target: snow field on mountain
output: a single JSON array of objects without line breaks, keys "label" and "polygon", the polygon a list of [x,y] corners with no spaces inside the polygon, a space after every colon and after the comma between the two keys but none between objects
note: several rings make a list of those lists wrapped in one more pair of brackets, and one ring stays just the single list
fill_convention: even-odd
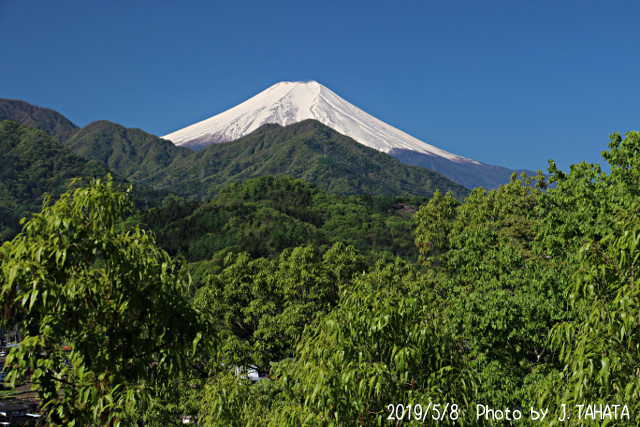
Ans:
[{"label": "snow field on mountain", "polygon": [[362,144],[388,154],[394,148],[414,151],[463,163],[469,162],[479,164],[478,162],[450,153],[423,142],[381,121],[346,101],[324,86],[316,82],[280,82],[235,107],[210,118],[162,137],[177,145],[197,149],[202,148],[212,143],[232,141],[250,133],[267,123],[273,123],[285,126],[308,119],[314,119]]}]

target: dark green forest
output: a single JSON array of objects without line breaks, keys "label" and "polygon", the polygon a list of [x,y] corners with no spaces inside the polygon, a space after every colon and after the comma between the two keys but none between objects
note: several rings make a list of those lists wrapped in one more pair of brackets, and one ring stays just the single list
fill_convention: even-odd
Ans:
[{"label": "dark green forest", "polygon": [[413,217],[419,206],[427,201],[428,197],[368,196],[342,196],[324,192],[315,185],[288,177],[267,176],[232,185],[222,189],[219,196],[207,202],[187,201],[180,203],[173,200],[166,206],[141,212],[135,218],[154,233],[157,244],[174,257],[179,255],[195,266],[222,266],[222,261],[228,253],[246,252],[253,258],[274,258],[284,250],[310,244],[318,248],[321,254],[327,251],[334,243],[341,242],[352,246],[368,259],[370,264],[382,257],[401,257],[415,264],[418,260],[418,250],[414,243],[414,228]]},{"label": "dark green forest", "polygon": [[104,120],[91,123],[79,130],[63,143],[77,154],[100,163],[124,177],[131,182],[137,183],[172,164],[194,153],[190,149],[178,147],[167,141],[145,132],[137,128],[129,128]]},{"label": "dark green forest", "polygon": [[[266,125],[240,140],[223,144],[214,144],[198,152],[183,148],[136,128],[127,128],[104,120],[92,123],[80,129],[59,113],[19,101],[0,100],[0,119],[10,119],[0,121],[0,177],[0,214],[0,238],[9,240],[20,231],[19,219],[39,210],[46,192],[54,200],[67,190],[71,178],[80,177],[85,183],[92,178],[103,178],[110,173],[118,183],[133,183],[135,205],[146,209],[187,200],[208,201],[219,196],[222,189],[262,176],[288,176],[316,184],[320,189],[335,194],[397,197],[431,197],[436,190],[451,191],[459,201],[470,193],[467,189],[437,173],[421,167],[407,166],[387,155],[364,146],[312,120],[288,126]],[[217,249],[235,245],[231,243]]]},{"label": "dark green forest", "polygon": [[64,142],[78,131],[79,127],[55,110],[36,106],[20,100],[13,100],[0,98],[0,121],[5,120],[17,121],[25,125],[42,131],[60,142]]},{"label": "dark green forest", "polygon": [[321,189],[330,193],[348,195],[361,194],[399,196],[431,196],[438,190],[445,192],[451,190],[455,197],[462,201],[469,192],[466,188],[429,169],[405,165],[388,155],[358,143],[314,120],[307,120],[284,127],[272,124],[265,125],[248,135],[235,141],[221,144],[212,144],[162,169],[142,182],[152,187],[199,199],[215,197],[221,189],[233,183],[240,183],[252,178],[269,175],[278,176],[286,175],[315,184]]},{"label": "dark green forest", "polygon": [[[603,157],[611,171],[583,162],[561,172],[550,160],[549,176],[512,176],[511,182],[490,192],[477,188],[466,197],[439,191],[422,198],[411,195],[336,195],[319,186],[288,177],[263,177],[225,186],[208,200],[167,202],[150,210],[134,204],[134,190],[109,177],[75,187],[30,216],[21,233],[0,248],[5,319],[21,317],[26,338],[7,358],[9,385],[21,381],[30,365],[31,379],[52,425],[181,425],[183,416],[206,426],[243,426],[516,425],[531,426],[638,425],[640,421],[639,322],[640,279],[636,273],[640,256],[640,133],[613,134]],[[479,405],[522,416],[516,423],[477,415]],[[544,419],[531,419],[532,411],[546,414]]]},{"label": "dark green forest", "polygon": [[[126,178],[114,172],[99,161],[79,155],[45,132],[10,120],[1,120],[0,125],[0,241],[11,240],[21,229],[19,222],[20,218],[29,217],[32,213],[40,211],[43,201],[47,196],[55,200],[68,191],[74,178],[81,180],[76,185],[86,184],[93,178],[105,178],[108,174],[112,175],[115,182],[124,185],[128,182]],[[177,196],[163,190],[157,190],[136,182],[132,195],[136,207],[144,209],[162,205],[165,201],[172,200]]]},{"label": "dark green forest", "polygon": [[[42,131],[11,121],[0,121],[0,159],[2,160],[0,170],[0,210],[4,213],[0,230],[0,236],[3,241],[14,236],[19,231],[18,220],[29,212],[37,211],[41,208],[45,192],[57,197],[67,190],[71,179],[77,177],[91,178],[105,176],[109,171],[98,163],[79,156]],[[117,178],[118,182],[125,183],[123,179]]]}]

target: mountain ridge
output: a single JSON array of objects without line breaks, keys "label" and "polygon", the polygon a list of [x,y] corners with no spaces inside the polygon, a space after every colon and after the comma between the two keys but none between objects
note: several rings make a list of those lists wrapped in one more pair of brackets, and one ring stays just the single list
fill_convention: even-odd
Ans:
[{"label": "mountain ridge", "polygon": [[[422,168],[407,168],[389,156],[355,142],[316,121],[309,120],[306,124],[285,128],[273,125],[257,132],[258,136],[271,129],[272,134],[258,146],[249,147],[253,143],[246,141],[219,149],[215,154],[206,154],[204,159],[198,160],[198,153],[170,142],[137,128],[129,128],[104,120],[98,120],[80,129],[73,128],[74,134],[62,144],[86,160],[93,160],[136,185],[149,184],[153,187],[170,188],[173,193],[199,199],[215,196],[222,187],[248,179],[266,175],[287,175],[317,183],[324,190],[341,194],[400,195],[431,195],[436,188],[446,192],[450,187],[460,199],[469,191],[440,175]],[[25,102],[16,102],[14,108],[36,109],[66,123],[72,123],[55,111],[32,106]],[[22,119],[28,118],[30,114],[21,114]],[[221,157],[214,161],[209,156]],[[312,133],[300,136],[307,131]]]},{"label": "mountain ridge", "polygon": [[[81,156],[59,141],[43,131],[12,120],[0,120],[0,242],[14,237],[20,230],[19,219],[39,211],[46,196],[50,195],[53,201],[69,189],[69,185],[75,177],[86,183],[92,178],[103,179],[110,173],[115,183],[125,188],[129,183],[123,176],[97,161]],[[164,199],[172,196],[167,192],[154,190],[142,185],[135,185],[132,192],[134,204],[141,209],[161,205]],[[83,184],[76,182],[75,187]]]},{"label": "mountain ridge", "polygon": [[537,173],[533,171],[525,169],[518,169],[514,170],[504,167],[491,165],[479,162],[471,168],[462,164],[448,161],[444,159],[426,154],[414,152],[409,150],[394,149],[388,154],[405,164],[424,167],[435,171],[444,175],[467,188],[473,188],[480,187],[490,190],[494,189],[503,184],[509,182],[512,173],[515,172],[519,176],[521,172],[525,172],[528,176],[537,175]]},{"label": "mountain ridge", "polygon": [[[324,86],[314,81],[308,82],[279,82],[244,102],[219,114],[176,131],[162,137],[177,145],[198,150],[216,143],[225,143],[246,136],[264,124],[275,123],[284,126],[310,119],[317,121],[363,145],[391,155],[406,164],[428,168],[433,163],[438,163],[438,172],[468,188],[484,187],[488,191],[508,182],[514,170],[490,165],[455,154],[450,153],[419,140],[396,128],[381,121],[346,101]],[[524,171],[530,174],[534,172],[526,170],[517,170],[516,172]]]},{"label": "mountain ridge", "polygon": [[131,181],[135,181],[146,178],[177,161],[194,153],[191,149],[176,146],[170,142],[148,133],[138,128],[127,128],[121,125],[105,120],[99,120],[91,123],[77,131],[65,144],[75,152],[83,156],[97,161],[115,171]]},{"label": "mountain ridge", "polygon": [[40,107],[21,100],[8,99],[0,98],[0,120],[9,120],[16,121],[33,128],[41,130],[61,142],[65,141],[75,134],[80,128],[59,112],[50,108]]},{"label": "mountain ridge", "polygon": [[[69,189],[68,185],[73,178],[102,178],[108,174],[109,170],[95,161],[79,156],[53,137],[42,131],[11,120],[1,120],[0,125],[0,162],[3,166],[0,170],[0,211],[3,217],[0,221],[0,241],[13,237],[20,229],[18,220],[30,212],[38,212],[47,193],[54,199]],[[123,179],[115,174],[114,179],[119,183],[124,183]]]},{"label": "mountain ridge", "polygon": [[196,150],[212,143],[226,142],[237,139],[268,123],[275,123],[284,126],[309,119],[313,119],[362,144],[387,154],[392,148],[402,148],[443,157],[459,162],[476,162],[445,151],[417,139],[385,123],[346,101],[324,86],[314,81],[309,82],[280,82],[231,109],[163,137],[180,146],[186,146]]},{"label": "mountain ridge", "polygon": [[155,187],[169,190],[179,187],[187,196],[214,197],[223,186],[264,175],[289,176],[317,184],[321,190],[338,194],[405,195],[431,195],[438,189],[445,192],[451,189],[460,200],[469,193],[467,189],[436,172],[420,167],[406,165],[386,154],[361,144],[314,120],[310,119],[283,127],[276,124],[267,124],[248,135],[235,141],[218,144],[211,144],[188,158],[180,161],[157,173],[144,182]]},{"label": "mountain ridge", "polygon": [[[57,111],[32,105],[24,101],[0,99],[0,115],[14,119],[28,126],[43,130],[82,156],[96,160],[134,183],[148,178],[193,153],[189,148],[177,146],[167,139],[161,138],[137,128],[129,128],[104,120],[95,121],[81,129]],[[513,170],[470,160],[447,153],[396,130],[411,139],[415,145],[408,148],[396,147],[390,142],[385,146],[379,145],[372,148],[391,155],[403,163],[433,170],[468,188],[483,187],[489,190],[509,181]],[[390,129],[394,129],[344,101],[325,87],[315,82],[283,82],[273,86],[265,92],[278,92],[276,98],[286,101],[287,109],[280,105],[270,109],[268,104],[258,113],[264,116],[259,120],[248,121],[245,125],[253,126],[269,117],[276,117],[285,124],[294,122],[315,109],[319,98],[339,104],[345,104],[340,109],[353,111],[355,115],[365,115],[371,119],[373,124],[377,123]],[[415,143],[422,147],[431,147],[433,152],[427,150],[422,152],[416,151]],[[327,116],[327,120],[338,122],[353,118],[342,118]],[[516,170],[531,175],[535,174],[528,170]],[[244,103],[222,114],[233,112]],[[225,136],[225,140],[236,136],[232,134]],[[215,119],[219,115],[199,123]],[[364,174],[359,169],[357,173]]]}]

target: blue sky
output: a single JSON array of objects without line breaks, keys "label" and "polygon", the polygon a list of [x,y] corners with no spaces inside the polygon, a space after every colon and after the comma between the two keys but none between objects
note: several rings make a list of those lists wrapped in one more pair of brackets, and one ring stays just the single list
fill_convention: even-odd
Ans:
[{"label": "blue sky", "polygon": [[637,25],[640,17],[640,3],[615,1],[313,1],[215,1],[183,3],[162,1],[34,1],[0,0],[0,97],[18,99],[57,110],[81,127],[102,118],[161,136],[231,108],[279,81],[315,80],[368,113],[424,141],[451,152],[491,164],[515,168],[546,169],[550,157],[564,169],[579,161],[601,162],[600,152],[607,148],[609,133],[640,130],[640,38]]}]

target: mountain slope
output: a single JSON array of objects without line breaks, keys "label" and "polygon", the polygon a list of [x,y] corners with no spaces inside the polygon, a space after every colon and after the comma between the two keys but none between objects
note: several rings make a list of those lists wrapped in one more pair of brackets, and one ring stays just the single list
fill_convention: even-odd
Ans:
[{"label": "mountain slope", "polygon": [[452,190],[457,198],[462,199],[469,193],[467,189],[439,174],[424,168],[405,165],[388,155],[363,145],[314,120],[307,120],[284,127],[277,125],[266,125],[249,135],[238,140],[222,144],[213,144],[180,161],[160,171],[144,182],[155,187],[175,191],[180,191],[185,195],[199,198],[216,196],[222,187],[256,177],[268,175],[282,176],[287,175],[316,184],[322,190],[333,193],[350,194],[430,196],[438,189],[444,192]]},{"label": "mountain slope", "polygon": [[386,153],[395,147],[435,155],[459,162],[476,162],[466,158],[452,154],[423,142],[379,120],[344,100],[324,86],[316,82],[311,82],[282,82],[274,85],[250,99],[227,111],[163,137],[180,146],[185,146],[197,150],[212,143],[235,140],[252,132],[264,124],[273,123],[285,126],[309,119],[313,119],[360,143]]},{"label": "mountain slope", "polygon": [[[470,165],[462,163],[449,161],[440,157],[403,149],[392,149],[389,154],[405,164],[424,167],[436,171],[458,183],[468,188],[482,187],[487,190],[495,189],[505,183],[509,182],[510,177],[514,170],[503,167],[490,165],[479,162],[474,165]],[[522,172],[535,176],[536,172],[524,169],[515,170],[518,175]]]},{"label": "mountain slope", "polygon": [[109,170],[95,161],[88,160],[74,153],[52,137],[42,131],[26,126],[14,121],[0,121],[0,213],[4,214],[0,224],[0,242],[15,235],[19,230],[17,221],[28,212],[40,211],[45,193],[50,193],[55,198],[67,190],[71,179],[77,177],[88,178],[106,176]]},{"label": "mountain slope", "polygon": [[57,111],[51,109],[35,106],[24,101],[5,99],[0,98],[0,120],[11,120],[19,122],[27,126],[41,130],[45,132],[59,141],[63,142],[70,138],[73,134],[79,130],[77,126]]},{"label": "mountain slope", "polygon": [[322,85],[316,82],[281,82],[273,86],[231,109],[210,118],[162,137],[178,145],[198,150],[211,144],[234,140],[246,135],[265,124],[272,123],[284,126],[308,119],[314,119],[368,147],[393,155],[405,163],[429,168],[431,164],[437,164],[437,171],[451,179],[469,188],[481,186],[487,189],[492,189],[509,181],[512,170],[489,165],[450,153],[423,142],[381,121],[349,103]]},{"label": "mountain slope", "polygon": [[[111,173],[115,183],[126,186],[127,182],[123,177],[96,161],[80,156],[44,132],[13,121],[0,121],[0,243],[15,236],[20,230],[19,219],[33,212],[40,212],[46,193],[54,200],[67,191],[73,178],[81,178],[85,183],[92,178],[104,178]],[[161,205],[169,193],[151,189],[143,185],[134,185],[132,195],[135,206],[139,208],[149,208]]]},{"label": "mountain slope", "polygon": [[131,181],[143,179],[167,167],[176,161],[191,155],[193,151],[186,148],[177,147],[169,141],[164,140],[137,128],[129,128],[104,120],[89,123],[64,143],[71,149],[78,154],[97,161],[115,171]]}]

